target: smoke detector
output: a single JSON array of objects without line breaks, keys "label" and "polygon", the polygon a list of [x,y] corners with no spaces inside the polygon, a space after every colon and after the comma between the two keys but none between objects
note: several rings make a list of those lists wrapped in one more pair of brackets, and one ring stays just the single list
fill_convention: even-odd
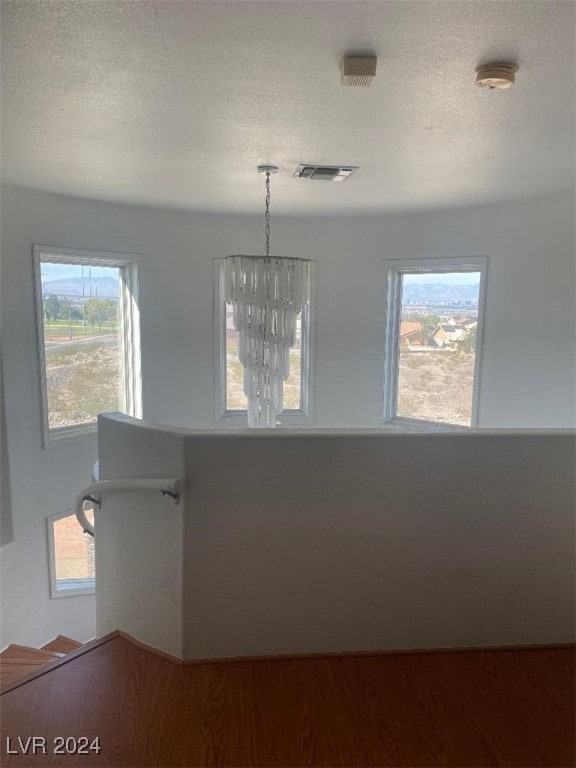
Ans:
[{"label": "smoke detector", "polygon": [[300,164],[293,175],[296,178],[341,182],[345,181],[358,167],[350,166],[324,166],[312,164]]},{"label": "smoke detector", "polygon": [[506,63],[498,63],[479,66],[476,70],[476,82],[479,87],[490,89],[502,90],[510,88],[515,83],[515,74],[518,68],[516,64]]},{"label": "smoke detector", "polygon": [[362,87],[368,87],[371,85],[376,73],[377,58],[375,56],[365,57],[356,57],[348,56],[343,59],[341,69],[341,83],[343,86]]}]

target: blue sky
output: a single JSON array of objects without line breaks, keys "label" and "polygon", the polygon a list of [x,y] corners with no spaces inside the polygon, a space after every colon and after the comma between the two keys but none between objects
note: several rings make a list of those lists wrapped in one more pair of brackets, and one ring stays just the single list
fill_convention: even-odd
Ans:
[{"label": "blue sky", "polygon": [[[78,265],[55,264],[49,263],[41,263],[41,269],[42,277],[44,282],[54,280],[67,279],[73,277],[82,277],[82,267]],[[118,277],[118,268],[102,267],[84,267],[84,277],[87,282],[89,275],[89,270],[91,270],[92,277]]]}]

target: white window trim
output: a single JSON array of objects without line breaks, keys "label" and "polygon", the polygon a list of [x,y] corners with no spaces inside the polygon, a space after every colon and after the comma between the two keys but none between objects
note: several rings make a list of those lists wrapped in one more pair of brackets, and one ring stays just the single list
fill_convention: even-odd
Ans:
[{"label": "white window trim", "polygon": [[[488,263],[487,256],[474,256],[472,257],[460,257],[384,260],[385,299],[384,308],[385,347],[384,352],[383,419],[384,424],[400,418],[397,411],[399,344],[399,329],[401,305],[402,274],[456,272],[471,271],[480,273],[477,333],[472,400],[471,429],[478,426],[480,403],[486,286]],[[413,420],[402,416],[402,421],[409,422]],[[415,422],[423,423],[421,419],[414,419]],[[441,425],[440,423],[430,421],[431,424]],[[447,423],[446,428],[455,426]]]},{"label": "white window trim", "polygon": [[51,515],[46,518],[49,561],[49,574],[51,598],[56,598],[71,597],[85,595],[95,595],[95,586],[91,588],[65,589],[58,589],[56,577],[56,563],[54,533],[54,528],[53,523],[61,519],[72,516],[74,513],[72,509]]},{"label": "white window trim", "polygon": [[97,433],[97,423],[80,424],[50,429],[49,420],[45,349],[44,344],[44,316],[41,271],[41,262],[77,264],[86,266],[105,267],[118,267],[121,272],[121,279],[119,300],[122,347],[122,373],[124,381],[124,399],[123,408],[126,414],[138,418],[142,418],[142,401],[139,310],[138,297],[138,280],[137,263],[141,255],[65,248],[51,246],[33,245],[33,259],[37,336],[37,350],[39,365],[42,417],[43,445],[45,449],[55,442],[76,439]]},{"label": "white window trim", "polygon": [[[225,258],[217,258],[213,260],[215,356],[215,421],[226,427],[247,427],[246,411],[226,409],[226,328],[224,307],[225,291]],[[314,352],[315,326],[314,309],[315,291],[315,261],[310,263],[310,301],[303,309],[301,351],[301,396],[302,408],[283,411],[278,418],[278,426],[295,427],[312,425],[313,412]]]}]

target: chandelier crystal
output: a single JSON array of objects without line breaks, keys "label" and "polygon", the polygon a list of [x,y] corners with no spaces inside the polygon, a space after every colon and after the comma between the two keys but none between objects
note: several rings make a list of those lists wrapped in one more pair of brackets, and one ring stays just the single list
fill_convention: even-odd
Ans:
[{"label": "chandelier crystal", "polygon": [[309,301],[310,260],[270,256],[270,175],[278,170],[273,166],[259,166],[258,171],[266,175],[265,256],[231,255],[226,260],[225,298],[233,307],[233,323],[239,334],[239,358],[244,370],[244,390],[248,403],[248,423],[250,427],[275,428],[277,416],[283,411],[283,386],[289,375],[290,361],[290,350],[296,343],[296,318]]}]

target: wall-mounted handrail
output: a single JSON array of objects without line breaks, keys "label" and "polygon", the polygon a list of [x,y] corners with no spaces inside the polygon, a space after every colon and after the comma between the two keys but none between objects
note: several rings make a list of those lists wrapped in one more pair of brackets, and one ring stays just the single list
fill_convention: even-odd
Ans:
[{"label": "wall-mounted handrail", "polygon": [[168,495],[178,503],[179,499],[179,480],[175,478],[124,478],[120,479],[99,481],[84,488],[75,498],[74,511],[77,519],[86,534],[94,536],[94,528],[85,516],[84,504],[87,500],[100,507],[102,493],[121,491],[160,491],[163,495]]}]

